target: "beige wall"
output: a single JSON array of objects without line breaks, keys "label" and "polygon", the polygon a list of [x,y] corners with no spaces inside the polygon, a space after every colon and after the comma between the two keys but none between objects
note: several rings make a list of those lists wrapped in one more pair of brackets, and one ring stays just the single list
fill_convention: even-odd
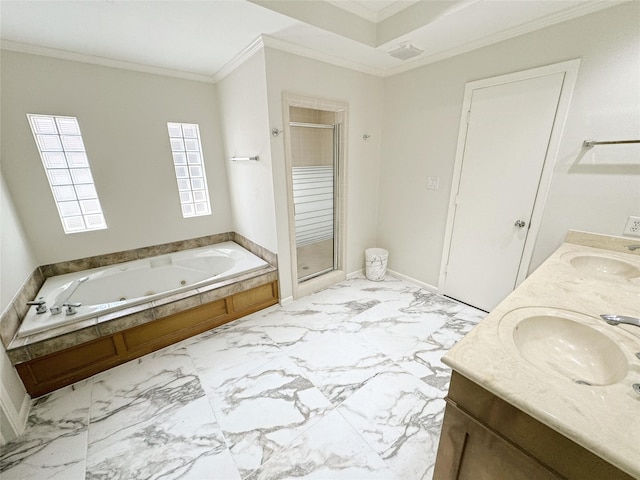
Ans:
[{"label": "beige wall", "polygon": [[[123,250],[228,231],[232,224],[215,92],[215,85],[2,50],[2,150],[3,174],[37,261],[42,264]],[[26,117],[27,113],[69,115],[78,117],[95,182],[109,229],[65,235],[63,231]],[[180,210],[166,127],[167,121],[199,123],[213,213],[209,216],[183,219]]]},{"label": "beige wall", "polygon": [[[264,55],[264,51],[259,51],[218,83],[220,113],[228,175],[229,190],[235,231],[274,252],[278,251],[277,246],[275,222],[275,214],[270,147],[271,137],[269,132]],[[234,156],[243,157],[259,155],[259,161],[246,161],[230,162],[228,159]]]},{"label": "beige wall", "polygon": [[[346,237],[346,273],[355,272],[363,267],[364,249],[376,245],[376,236],[382,109],[383,79],[269,48],[265,48],[270,128],[283,129],[283,93],[299,95],[325,100],[335,100],[347,103],[349,111],[345,181],[347,182],[346,217],[345,233]],[[271,140],[279,259],[282,295],[286,298],[292,294],[289,235],[293,235],[288,222],[284,148],[285,138],[281,135]],[[372,135],[367,142],[362,139],[364,133]],[[317,108],[322,109],[320,101]]]},{"label": "beige wall", "polygon": [[[4,311],[9,305],[15,294],[36,267],[36,263],[20,221],[17,217],[11,198],[8,196],[1,168],[0,170],[0,312]],[[0,345],[0,441],[8,441],[22,432],[28,412],[28,406],[29,398],[23,385],[5,352],[4,346]]]},{"label": "beige wall", "polygon": [[[640,3],[632,2],[554,26],[386,79],[378,230],[378,244],[390,250],[389,268],[437,287],[464,89],[467,82],[577,58],[582,60],[575,89],[531,266],[535,268],[561,243],[567,229],[577,229],[621,236],[627,215],[640,215],[640,150],[638,146],[622,147],[597,147],[582,156],[581,147],[583,140],[591,138],[603,140],[637,138],[640,130],[640,26]],[[440,176],[440,190],[426,190],[427,176]]]}]

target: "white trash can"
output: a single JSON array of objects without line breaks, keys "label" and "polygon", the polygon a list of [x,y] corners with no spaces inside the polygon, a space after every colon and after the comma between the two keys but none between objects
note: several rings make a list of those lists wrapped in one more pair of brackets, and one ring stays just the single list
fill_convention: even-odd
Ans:
[{"label": "white trash can", "polygon": [[365,267],[366,265],[365,274],[367,279],[373,281],[382,281],[385,277],[389,253],[386,249],[378,248],[369,248],[365,250]]}]

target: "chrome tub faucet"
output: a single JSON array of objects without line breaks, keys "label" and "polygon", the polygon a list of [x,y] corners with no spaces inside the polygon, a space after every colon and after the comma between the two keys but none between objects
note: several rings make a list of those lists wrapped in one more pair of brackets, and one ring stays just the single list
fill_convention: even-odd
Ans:
[{"label": "chrome tub faucet", "polygon": [[36,311],[37,314],[41,314],[46,313],[47,309],[46,304],[46,300],[45,302],[44,297],[40,297],[36,300],[25,302],[28,303],[26,304],[31,306],[32,305],[37,306]]}]

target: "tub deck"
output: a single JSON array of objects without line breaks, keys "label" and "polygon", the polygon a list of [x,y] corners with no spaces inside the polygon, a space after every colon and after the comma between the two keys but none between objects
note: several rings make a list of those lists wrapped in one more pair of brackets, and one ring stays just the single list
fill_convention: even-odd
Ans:
[{"label": "tub deck", "polygon": [[[263,267],[204,285],[195,285],[191,288],[160,298],[155,298],[123,309],[23,337],[16,336],[18,326],[14,326],[7,339],[7,328],[2,329],[2,339],[7,349],[7,353],[31,396],[37,397],[91,376],[107,369],[278,303],[277,258],[274,254],[236,233],[229,232],[114,254],[39,267],[44,277],[86,270],[87,264],[92,267],[113,264],[129,260],[233,241],[268,263]],[[37,270],[26,283],[25,291],[19,293],[11,305],[18,313],[28,299],[32,299],[45,280],[37,281]],[[9,309],[3,316],[4,320],[17,318]]]},{"label": "tub deck", "polygon": [[115,366],[273,305],[279,301],[276,267],[269,266],[260,270],[199,289],[179,294],[86,321],[88,325],[74,324],[23,338],[16,338],[7,351],[29,394],[34,398],[78,381]]}]

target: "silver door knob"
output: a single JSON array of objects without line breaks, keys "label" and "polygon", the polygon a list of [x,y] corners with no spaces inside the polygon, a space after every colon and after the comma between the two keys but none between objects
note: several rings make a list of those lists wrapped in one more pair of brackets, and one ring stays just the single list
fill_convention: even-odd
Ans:
[{"label": "silver door knob", "polygon": [[526,226],[526,222],[522,221],[523,220],[517,220],[514,225],[517,227],[522,228]]}]

